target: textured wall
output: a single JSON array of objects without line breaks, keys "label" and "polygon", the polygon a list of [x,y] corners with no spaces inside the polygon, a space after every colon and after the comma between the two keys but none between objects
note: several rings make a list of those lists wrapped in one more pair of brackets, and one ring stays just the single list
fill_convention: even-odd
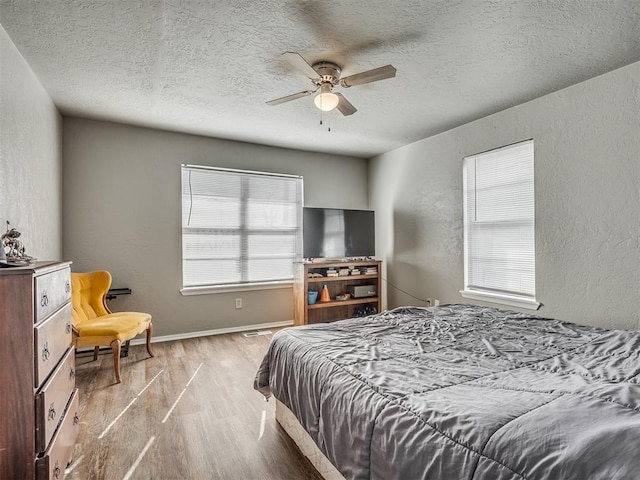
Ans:
[{"label": "textured wall", "polygon": [[61,226],[61,118],[49,96],[0,25],[0,231],[4,233],[7,220],[22,233],[21,241],[25,244],[27,254],[43,260],[60,260],[62,251]]},{"label": "textured wall", "polygon": [[[538,300],[544,304],[537,313],[581,323],[618,328],[640,328],[640,312],[637,306],[640,286],[640,62],[631,65],[377,157],[370,162],[370,206],[377,210],[377,251],[381,259],[386,261],[387,277],[394,285],[419,298],[437,298],[442,302],[469,302],[458,294],[463,282],[462,192],[462,157],[529,138],[535,141],[536,230],[536,286]],[[388,306],[423,303],[388,285]]]},{"label": "textured wall", "polygon": [[[184,163],[303,175],[305,203],[310,206],[366,208],[368,204],[367,187],[367,161],[362,159],[304,152],[135,127],[112,123],[64,117],[64,256],[74,261],[73,270],[80,271],[104,268],[112,271],[115,286],[127,286],[133,289],[132,297],[121,297],[113,301],[113,309],[137,309],[153,313],[156,335],[169,335],[292,320],[292,288],[186,296],[181,296],[181,196],[180,165]],[[243,309],[235,310],[235,297],[243,297]]]}]

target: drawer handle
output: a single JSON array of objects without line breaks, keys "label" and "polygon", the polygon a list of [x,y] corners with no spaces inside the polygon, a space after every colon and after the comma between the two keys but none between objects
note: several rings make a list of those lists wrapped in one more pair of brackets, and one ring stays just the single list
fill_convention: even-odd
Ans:
[{"label": "drawer handle", "polygon": [[67,321],[65,329],[67,335],[68,334],[71,332],[71,324],[72,323],[68,322]]},{"label": "drawer handle", "polygon": [[77,411],[74,415],[73,424],[74,426],[78,424],[80,420]]},{"label": "drawer handle", "polygon": [[65,293],[69,293],[71,289],[70,283],[68,279],[65,284]]},{"label": "drawer handle", "polygon": [[42,347],[42,359],[43,361],[47,361],[49,359],[50,355],[49,347],[48,346],[48,342],[45,342]]},{"label": "drawer handle", "polygon": [[48,413],[48,420],[54,420],[56,416],[56,413],[54,404],[53,402],[50,406]]},{"label": "drawer handle", "polygon": [[71,380],[75,378],[75,371],[73,367],[71,369],[70,367],[69,378]]},{"label": "drawer handle", "polygon": [[40,300],[41,307],[45,307],[48,305],[49,301],[46,290],[41,293],[41,302]]},{"label": "drawer handle", "polygon": [[60,476],[61,470],[59,466],[59,462],[56,460],[55,466],[53,472],[53,478],[57,479],[61,477]]}]

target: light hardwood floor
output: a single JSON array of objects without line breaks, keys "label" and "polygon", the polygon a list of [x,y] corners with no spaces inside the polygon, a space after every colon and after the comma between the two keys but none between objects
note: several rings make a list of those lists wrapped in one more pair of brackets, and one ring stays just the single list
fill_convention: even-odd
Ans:
[{"label": "light hardwood floor", "polygon": [[68,480],[121,480],[226,479],[321,480],[320,476],[298,450],[274,419],[275,400],[265,402],[261,394],[253,390],[253,379],[271,336],[245,337],[241,334],[228,334],[179,341],[151,344],[156,357],[148,358],[144,346],[132,346],[128,357],[121,359],[122,384],[115,384],[111,352],[102,354],[95,363],[90,356],[77,356],[77,385],[80,391],[81,422],[74,460],[64,478]]}]

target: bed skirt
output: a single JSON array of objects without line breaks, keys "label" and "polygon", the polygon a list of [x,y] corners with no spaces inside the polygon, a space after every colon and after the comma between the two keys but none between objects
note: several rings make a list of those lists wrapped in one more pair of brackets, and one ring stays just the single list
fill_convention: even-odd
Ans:
[{"label": "bed skirt", "polygon": [[325,480],[345,480],[341,474],[324,455],[290,410],[281,402],[276,399],[276,410],[275,415],[278,422],[297,446],[301,453],[306,457]]}]

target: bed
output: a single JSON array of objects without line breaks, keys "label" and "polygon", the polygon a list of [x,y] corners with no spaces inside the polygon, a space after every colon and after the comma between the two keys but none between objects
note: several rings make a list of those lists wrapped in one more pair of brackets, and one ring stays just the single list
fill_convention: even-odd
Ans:
[{"label": "bed", "polygon": [[640,332],[608,330],[499,309],[468,305],[449,305],[429,308],[402,307],[369,317],[284,329],[275,334],[256,375],[254,387],[268,398],[272,395],[292,414],[320,451],[345,479],[398,480],[427,479],[579,479],[639,479],[640,471]]}]

